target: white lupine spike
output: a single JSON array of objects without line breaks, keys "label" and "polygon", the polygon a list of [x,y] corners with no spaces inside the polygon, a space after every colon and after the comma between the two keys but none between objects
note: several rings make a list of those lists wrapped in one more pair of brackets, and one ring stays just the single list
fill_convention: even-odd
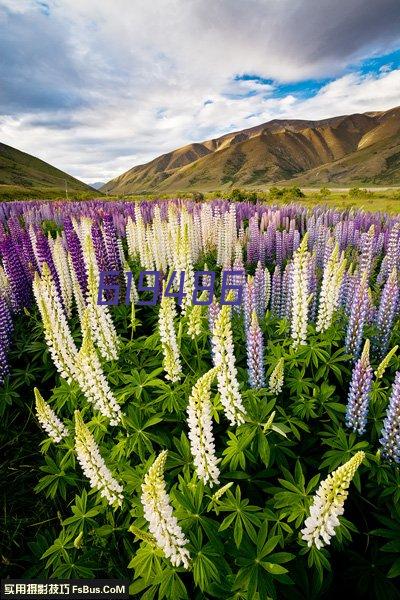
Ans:
[{"label": "white lupine spike", "polygon": [[[228,305],[223,305],[220,310],[218,316],[216,317],[212,334],[212,342],[214,365],[220,367],[217,374],[218,382],[218,388],[226,416],[232,425],[239,425],[244,422],[245,411],[240,394],[235,361],[232,330],[231,323],[231,307]],[[226,298],[232,300],[231,291]]]},{"label": "white lupine spike", "polygon": [[351,459],[331,473],[321,483],[315,494],[313,503],[310,508],[310,516],[305,520],[304,527],[301,532],[303,540],[307,541],[309,548],[313,545],[318,549],[329,543],[331,538],[335,535],[335,529],[340,523],[338,517],[344,513],[344,503],[348,494],[348,488],[353,478],[356,471],[363,461],[365,454],[363,451],[358,451]]},{"label": "white lupine spike", "polygon": [[339,245],[336,243],[326,264],[324,269],[319,300],[318,314],[316,326],[316,332],[324,331],[328,329],[332,322],[334,313],[339,303],[339,297],[346,266],[346,260],[343,255],[339,259]]},{"label": "white lupine spike", "polygon": [[142,491],[141,500],[144,511],[144,516],[149,524],[149,530],[153,535],[157,545],[171,562],[173,566],[183,565],[187,569],[189,566],[190,554],[186,547],[188,541],[178,523],[176,518],[173,514],[173,510],[166,489],[166,485],[164,479],[164,469],[168,451],[164,450],[158,456],[145,476],[142,486]]},{"label": "white lupine spike", "polygon": [[81,466],[85,476],[89,479],[91,487],[99,491],[102,497],[106,498],[107,502],[114,507],[121,506],[123,501],[123,488],[113,476],[107,467],[101,455],[93,436],[84,422],[79,411],[75,410],[75,446],[78,461]]},{"label": "white lupine spike", "polygon": [[59,298],[57,290],[49,269],[45,262],[42,267],[42,277],[36,271],[33,283],[33,291],[42,319],[45,338],[53,361],[61,376],[71,382],[75,376],[75,360],[77,353],[77,349],[68,326],[67,320]]},{"label": "white lupine spike", "polygon": [[282,356],[279,360],[275,367],[270,376],[269,383],[269,391],[277,395],[282,391],[284,380],[284,360]]},{"label": "white lupine spike", "polygon": [[215,454],[215,445],[212,427],[211,386],[219,368],[213,368],[201,377],[198,380],[192,389],[190,396],[187,410],[188,414],[189,437],[192,454],[198,477],[205,483],[212,486],[219,483],[219,470],[217,465],[219,461]]},{"label": "white lupine spike", "polygon": [[60,442],[65,437],[68,435],[68,431],[63,423],[52,409],[45,401],[37,388],[34,388],[36,415],[41,425],[52,440],[56,443]]},{"label": "white lupine spike", "polygon": [[166,371],[166,378],[173,382],[178,381],[181,377],[182,369],[174,322],[174,318],[176,315],[176,311],[174,299],[163,294],[160,305],[158,325],[164,358],[163,363],[164,370]]},{"label": "white lupine spike", "polygon": [[62,242],[62,238],[58,236],[52,245],[52,257],[58,277],[60,285],[60,289],[67,317],[71,316],[73,293],[72,283],[68,261],[67,253]]},{"label": "white lupine spike", "polygon": [[299,247],[296,251],[293,258],[292,281],[291,326],[291,334],[293,341],[293,347],[295,348],[306,343],[306,339],[308,318],[308,310],[310,298],[309,291],[309,270],[310,254],[307,250],[308,238],[308,233],[306,233]]},{"label": "white lupine spike", "polygon": [[117,425],[121,420],[122,413],[119,405],[115,397],[110,388],[101,366],[100,361],[93,343],[91,329],[89,323],[88,309],[83,313],[82,326],[83,340],[81,348],[76,358],[75,371],[76,379],[82,391],[86,398],[101,414],[109,419],[111,425]]}]

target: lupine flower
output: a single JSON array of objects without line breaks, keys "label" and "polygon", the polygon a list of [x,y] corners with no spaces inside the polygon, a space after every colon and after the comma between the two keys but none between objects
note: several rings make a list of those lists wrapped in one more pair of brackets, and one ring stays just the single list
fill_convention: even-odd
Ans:
[{"label": "lupine flower", "polygon": [[[188,334],[193,340],[200,335],[202,326],[204,310],[205,306],[198,304],[193,304],[188,311]],[[199,300],[203,301],[207,299],[207,292],[203,291],[199,296]]]},{"label": "lupine flower", "polygon": [[174,323],[174,318],[176,315],[176,311],[174,299],[163,294],[160,305],[159,314],[159,319],[158,323],[161,342],[164,357],[163,362],[163,366],[166,373],[166,378],[173,382],[178,381],[181,377],[182,369]]},{"label": "lupine flower", "polygon": [[49,405],[45,401],[37,388],[34,388],[36,415],[41,425],[52,440],[56,443],[60,442],[62,438],[66,437],[68,434],[66,427]]},{"label": "lupine flower", "polygon": [[244,326],[246,332],[249,328],[251,323],[252,314],[255,309],[255,299],[254,278],[249,275],[243,291],[243,303],[244,309],[243,313],[244,317]]},{"label": "lupine flower", "polygon": [[7,353],[9,349],[13,327],[10,310],[5,296],[5,292],[0,289],[0,383],[4,382],[4,378],[9,372],[9,366],[7,357]]},{"label": "lupine flower", "polygon": [[293,341],[293,347],[296,348],[301,345],[306,343],[307,325],[308,320],[309,292],[309,274],[308,270],[309,266],[310,255],[307,250],[308,238],[308,234],[306,233],[299,247],[294,254],[293,263],[292,311],[291,334]]},{"label": "lupine flower", "polygon": [[110,315],[108,305],[98,305],[99,274],[92,241],[89,235],[86,235],[83,244],[83,249],[86,266],[87,276],[87,305],[89,320],[94,340],[97,345],[102,356],[106,360],[116,360],[118,357],[118,341],[117,334]]},{"label": "lupine flower", "polygon": [[268,269],[266,267],[265,270],[265,275],[264,273],[265,281],[265,307],[267,310],[271,295],[271,276]]},{"label": "lupine flower", "polygon": [[9,235],[0,244],[0,250],[2,257],[4,270],[7,276],[9,284],[11,305],[14,312],[18,312],[24,307],[28,307],[31,302],[31,283],[28,279],[20,259],[18,249]]},{"label": "lupine flower", "polygon": [[120,421],[122,416],[120,407],[115,397],[110,388],[101,366],[99,358],[93,343],[92,334],[89,323],[89,315],[87,309],[83,315],[82,326],[83,341],[75,362],[75,377],[80,387],[86,398],[101,414],[109,419],[111,425],[117,425]]},{"label": "lupine flower", "polygon": [[382,455],[386,458],[397,463],[400,463],[400,371],[397,371],[396,374],[392,389],[386,416],[383,423],[382,436],[379,441],[383,448]]},{"label": "lupine flower", "polygon": [[391,359],[397,351],[399,346],[397,345],[395,346],[394,346],[382,360],[378,366],[376,371],[375,372],[375,376],[376,380],[378,380],[382,378],[389,364]]},{"label": "lupine flower", "polygon": [[377,334],[373,341],[374,349],[380,358],[388,351],[389,341],[392,333],[393,325],[399,299],[399,292],[398,277],[396,268],[393,268],[382,290],[380,302],[376,319]]},{"label": "lupine flower", "polygon": [[348,399],[346,414],[346,425],[354,431],[361,435],[365,432],[369,405],[369,400],[372,382],[372,370],[369,359],[370,341],[366,340],[361,357],[356,363],[353,370]]},{"label": "lupine flower", "polygon": [[87,277],[81,244],[78,236],[72,225],[71,221],[66,221],[64,224],[64,230],[66,238],[68,251],[71,258],[71,264],[75,274],[83,296],[86,296],[87,286]]},{"label": "lupine flower", "polygon": [[68,261],[68,257],[63,245],[61,238],[57,237],[52,247],[52,257],[55,270],[56,270],[59,284],[59,288],[63,305],[64,306],[67,317],[71,316],[73,293],[72,283]]},{"label": "lupine flower", "polygon": [[219,483],[219,470],[217,464],[219,462],[215,454],[215,446],[212,425],[211,388],[212,383],[216,375],[218,368],[213,368],[201,377],[198,380],[192,389],[190,396],[187,410],[188,414],[189,437],[192,454],[198,477],[211,486]]},{"label": "lupine flower", "polygon": [[320,484],[310,508],[310,516],[305,520],[304,527],[301,532],[303,541],[304,539],[310,548],[313,544],[318,549],[330,543],[330,539],[334,536],[336,527],[340,525],[339,516],[343,514],[344,510],[344,503],[348,495],[348,488],[353,478],[356,471],[363,461],[365,454],[363,451],[358,451],[351,459],[331,473]]},{"label": "lupine flower", "polygon": [[173,514],[173,510],[166,490],[166,486],[164,478],[164,469],[167,456],[167,450],[160,453],[145,476],[142,486],[142,493],[141,500],[144,511],[144,516],[149,523],[149,530],[154,537],[158,547],[163,551],[166,558],[169,558],[173,566],[178,566],[182,564],[187,569],[189,565],[190,556],[189,552],[185,546],[189,543],[178,523],[176,518]]},{"label": "lupine flower", "polygon": [[319,300],[318,314],[317,319],[316,330],[321,332],[327,330],[332,323],[334,312],[337,308],[339,304],[339,297],[343,278],[346,266],[346,261],[343,255],[339,261],[339,244],[336,243],[324,269]]},{"label": "lupine flower", "polygon": [[217,374],[218,382],[218,388],[226,416],[232,425],[238,425],[244,421],[245,410],[240,395],[235,362],[232,330],[231,321],[231,307],[228,305],[223,305],[216,319],[212,336],[212,344],[214,351],[214,365],[220,367]]},{"label": "lupine flower", "polygon": [[361,279],[356,288],[351,307],[345,342],[346,352],[353,355],[356,359],[359,354],[368,304],[368,293],[367,274],[364,274]]},{"label": "lupine flower", "polygon": [[261,388],[265,386],[264,365],[264,345],[262,332],[258,322],[256,311],[254,310],[252,314],[252,318],[250,326],[246,333],[247,359],[248,372],[250,387],[255,388]]},{"label": "lupine flower", "polygon": [[253,282],[254,288],[254,306],[258,319],[263,319],[265,315],[266,307],[266,299],[265,295],[266,289],[265,275],[265,271],[259,260],[257,266],[255,273]]},{"label": "lupine flower", "polygon": [[84,422],[79,411],[75,410],[75,446],[78,461],[85,475],[90,480],[90,486],[100,492],[101,496],[105,498],[109,505],[116,507],[121,506],[123,501],[123,488],[113,476],[102,458],[98,447],[93,436]]},{"label": "lupine flower", "polygon": [[41,314],[45,338],[53,361],[61,376],[71,382],[75,376],[75,361],[77,353],[77,349],[69,328],[64,311],[62,307],[54,281],[52,279],[50,271],[45,263],[42,267],[42,277],[36,272],[33,284],[33,290],[38,307]]},{"label": "lupine flower", "polygon": [[282,390],[284,381],[284,359],[285,358],[281,357],[272,372],[269,379],[269,391],[277,396]]},{"label": "lupine flower", "polygon": [[281,291],[282,281],[281,270],[279,265],[277,265],[274,270],[272,278],[271,293],[271,303],[270,301],[271,308],[271,312],[277,316],[281,315],[280,314],[281,298]]}]

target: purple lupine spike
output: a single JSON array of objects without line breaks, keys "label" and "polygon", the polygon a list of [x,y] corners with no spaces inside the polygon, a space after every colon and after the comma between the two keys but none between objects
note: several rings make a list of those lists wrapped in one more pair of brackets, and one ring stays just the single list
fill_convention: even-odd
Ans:
[{"label": "purple lupine spike", "polygon": [[391,335],[394,321],[399,300],[399,288],[397,272],[395,267],[390,274],[383,288],[376,318],[377,333],[373,340],[373,348],[378,357],[382,357],[387,353],[389,346],[389,342]]},{"label": "purple lupine spike", "polygon": [[258,319],[260,320],[264,318],[266,309],[265,296],[266,289],[265,276],[265,272],[260,260],[258,262],[254,277],[254,291],[255,309]]},{"label": "purple lupine spike", "polygon": [[382,455],[386,458],[397,463],[400,463],[400,371],[397,371],[395,376],[388,407],[383,424],[383,428],[381,432],[382,436],[379,441],[382,447]]},{"label": "purple lupine spike", "polygon": [[64,223],[64,228],[68,251],[71,257],[72,264],[76,275],[77,280],[81,289],[83,296],[86,297],[87,287],[87,275],[83,255],[81,244],[78,236],[74,228],[70,219]]},{"label": "purple lupine spike", "polygon": [[314,322],[317,310],[317,291],[318,283],[316,267],[316,263],[315,256],[312,256],[309,263],[309,291],[311,295],[311,300],[309,306],[309,319]]},{"label": "purple lupine spike", "polygon": [[4,383],[4,379],[9,372],[9,366],[7,356],[10,344],[13,325],[9,308],[5,298],[0,295],[0,383]]},{"label": "purple lupine spike", "polygon": [[120,257],[116,232],[113,223],[113,219],[111,214],[106,214],[103,219],[103,230],[105,247],[107,252],[108,262],[112,270],[122,273],[122,267]]},{"label": "purple lupine spike", "polygon": [[215,297],[213,297],[212,301],[207,307],[207,315],[209,327],[210,336],[211,352],[211,356],[214,364],[215,353],[213,343],[213,334],[215,322],[218,316],[221,309],[221,305],[216,301]]},{"label": "purple lupine spike", "polygon": [[249,329],[251,323],[252,313],[255,309],[255,300],[254,281],[252,277],[248,276],[248,279],[244,287],[243,292],[244,318],[244,322],[245,332]]},{"label": "purple lupine spike", "polygon": [[29,279],[33,280],[34,275],[35,271],[39,269],[37,262],[33,249],[31,239],[27,231],[24,231],[21,240],[21,253],[23,257],[23,264],[27,275]]},{"label": "purple lupine spike", "polygon": [[8,236],[0,245],[0,252],[2,256],[4,269],[8,278],[10,287],[10,296],[12,308],[16,313],[24,307],[28,307],[30,305],[32,298],[31,284],[26,275],[25,271],[21,262],[18,250],[10,236]]},{"label": "purple lupine spike", "polygon": [[369,400],[372,383],[372,370],[369,358],[369,351],[370,345],[369,340],[366,340],[364,348],[361,357],[356,363],[353,370],[350,386],[345,420],[346,426],[361,435],[365,432],[369,405]]},{"label": "purple lupine spike", "polygon": [[108,254],[104,242],[101,230],[98,223],[93,222],[91,228],[92,239],[95,253],[96,260],[98,267],[99,271],[108,271],[113,269],[108,259]]},{"label": "purple lupine spike", "polygon": [[[243,263],[241,256],[237,256],[234,261],[232,268],[233,271],[238,271],[242,273],[239,275],[232,275],[228,278],[232,285],[238,285],[242,286],[243,291],[246,281],[246,275]],[[234,313],[240,313],[242,309],[242,303],[236,304],[232,307]]]},{"label": "purple lupine spike", "polygon": [[358,283],[356,287],[351,308],[347,330],[345,344],[346,352],[352,355],[355,360],[358,357],[361,345],[363,331],[367,313],[369,299],[368,298],[368,287],[366,273]]},{"label": "purple lupine spike", "polygon": [[208,306],[207,314],[208,318],[209,327],[210,333],[212,333],[214,329],[214,325],[217,318],[219,314],[221,307],[219,303],[217,303],[215,297],[213,297],[212,301]]},{"label": "purple lupine spike", "polygon": [[264,345],[262,332],[258,322],[257,316],[255,311],[253,309],[250,326],[246,331],[247,360],[248,374],[250,387],[255,388],[260,388],[265,387],[264,360]]},{"label": "purple lupine spike", "polygon": [[276,251],[276,264],[280,266],[282,266],[283,260],[283,249],[282,236],[282,232],[278,231],[276,231],[275,249]]},{"label": "purple lupine spike", "polygon": [[286,265],[284,272],[282,276],[281,296],[280,313],[280,317],[283,318],[291,319],[292,303],[292,264],[291,262]]},{"label": "purple lupine spike", "polygon": [[400,227],[400,223],[396,222],[392,228],[390,232],[388,243],[387,256],[387,262],[386,266],[388,274],[392,272],[393,268],[397,267],[399,263],[399,247]]},{"label": "purple lupine spike", "polygon": [[281,294],[282,286],[282,282],[281,269],[279,265],[277,265],[274,270],[272,278],[271,291],[271,299],[270,304],[272,313],[277,316],[280,316]]},{"label": "purple lupine spike", "polygon": [[54,282],[61,299],[60,287],[58,275],[57,271],[55,267],[48,239],[46,237],[41,229],[38,229],[35,233],[35,239],[36,253],[38,265],[41,271],[44,264],[46,263],[49,269]]},{"label": "purple lupine spike", "polygon": [[360,270],[361,273],[367,273],[369,277],[371,272],[374,247],[375,231],[374,225],[371,226],[368,232],[363,234],[361,242]]}]

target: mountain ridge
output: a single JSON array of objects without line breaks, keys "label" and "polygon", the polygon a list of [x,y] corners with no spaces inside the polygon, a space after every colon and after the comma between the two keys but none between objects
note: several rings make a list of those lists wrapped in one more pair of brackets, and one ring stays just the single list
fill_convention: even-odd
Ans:
[{"label": "mountain ridge", "polygon": [[75,192],[95,192],[95,189],[81,181],[48,163],[32,155],[8,145],[0,142],[0,186],[15,188],[20,192],[25,189],[28,195],[30,190],[48,190],[54,193],[58,192],[64,196],[67,182],[68,191]]},{"label": "mountain ridge", "polygon": [[[314,185],[331,183],[335,184],[374,183],[391,184],[400,182],[400,161],[397,156],[400,151],[400,106],[384,111],[374,111],[337,116],[320,120],[292,119],[274,119],[268,122],[201,142],[194,142],[166,153],[146,163],[135,166],[105,184],[100,191],[118,194],[184,191],[195,190],[210,191],[232,187],[257,187],[275,184],[289,184],[294,181],[307,185],[312,181]],[[322,169],[323,174],[319,181],[317,169]],[[374,155],[375,150],[381,156],[380,162]]]}]

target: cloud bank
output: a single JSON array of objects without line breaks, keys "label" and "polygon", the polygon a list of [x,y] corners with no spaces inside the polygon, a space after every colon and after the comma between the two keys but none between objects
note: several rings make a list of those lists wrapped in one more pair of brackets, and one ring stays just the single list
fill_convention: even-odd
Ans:
[{"label": "cloud bank", "polygon": [[400,5],[398,0],[302,0],[152,0],[84,0],[17,0],[0,0],[0,140],[31,153],[88,182],[108,179],[133,166],[179,146],[280,117],[318,119],[339,114],[387,109],[400,103]]}]

